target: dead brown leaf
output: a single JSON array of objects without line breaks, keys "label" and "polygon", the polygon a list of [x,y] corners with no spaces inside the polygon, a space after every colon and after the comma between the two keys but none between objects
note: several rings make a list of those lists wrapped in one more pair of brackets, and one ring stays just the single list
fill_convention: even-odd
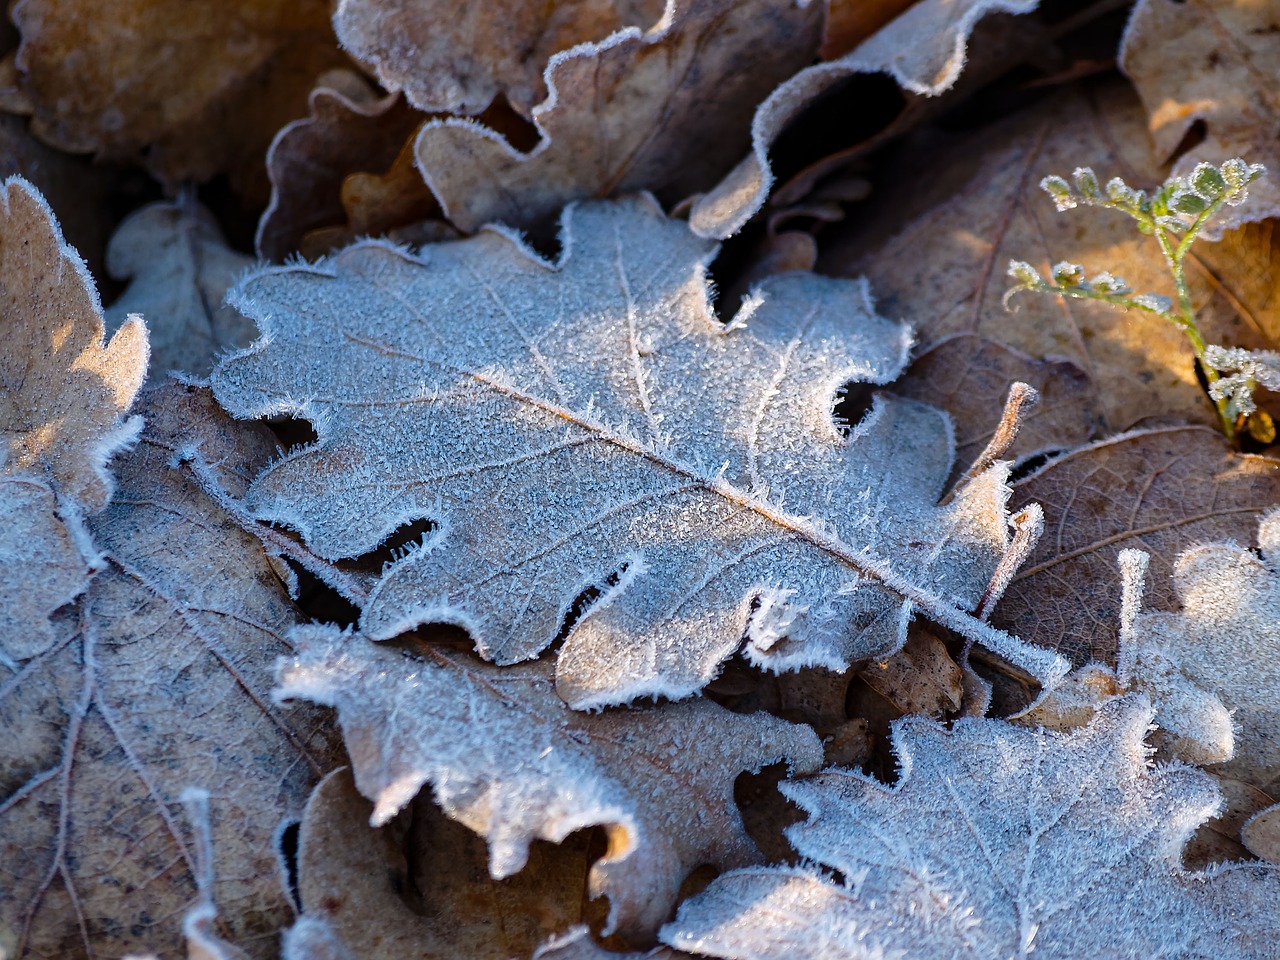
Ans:
[{"label": "dead brown leaf", "polygon": [[137,0],[112,4],[110,17],[92,0],[17,0],[10,13],[23,38],[16,57],[21,93],[32,109],[32,131],[58,149],[112,159],[141,159],[161,181],[204,180],[226,171],[248,194],[266,196],[261,160],[275,130],[303,112],[314,77],[345,62],[329,25],[329,0],[195,0]]},{"label": "dead brown leaf", "polygon": [[[1133,82],[1147,110],[1149,128],[1160,161],[1175,160],[1173,173],[1186,176],[1200,162],[1219,163],[1235,156],[1265,164],[1273,173],[1257,183],[1242,206],[1226,209],[1204,235],[1215,239],[1225,230],[1280,214],[1280,11],[1274,3],[1231,0],[1139,0],[1133,12],[1120,50],[1120,65]],[[1188,137],[1195,137],[1201,142],[1185,143]]]},{"label": "dead brown leaf", "polygon": [[888,659],[858,666],[857,673],[869,687],[886,699],[901,714],[923,714],[937,719],[954,713],[960,707],[963,690],[961,669],[951,658],[945,646],[934,631],[923,625],[914,625],[902,650]]},{"label": "dead brown leaf", "polygon": [[107,249],[107,267],[114,279],[130,281],[127,288],[106,313],[109,326],[116,327],[137,313],[146,320],[151,342],[150,371],[157,380],[173,369],[206,378],[219,354],[247,345],[256,337],[256,325],[223,301],[229,286],[254,260],[229,248],[214,217],[187,193],[176,203],[155,203],[137,210],[118,227]]},{"label": "dead brown leaf", "polygon": [[[883,183],[873,212],[855,224],[837,229],[819,257],[820,270],[868,277],[883,308],[912,322],[925,346],[957,332],[980,335],[1032,356],[1069,359],[1087,374],[1101,432],[1125,430],[1147,416],[1178,417],[1214,425],[1218,416],[1196,379],[1192,350],[1182,333],[1170,325],[1104,304],[1021,293],[1007,311],[1001,301],[1011,283],[1005,273],[1010,259],[1026,260],[1047,273],[1051,264],[1063,259],[1122,275],[1136,291],[1172,294],[1172,284],[1154,241],[1137,233],[1128,218],[1104,209],[1079,209],[1060,214],[1038,185],[1043,176],[1090,164],[1103,179],[1115,174],[1140,187],[1157,185],[1164,177],[1148,147],[1141,104],[1122,84],[1109,83],[1063,94],[933,154],[923,169],[910,168],[900,181]],[[1275,348],[1280,325],[1280,302],[1267,280],[1275,278],[1278,257],[1270,223],[1228,234],[1224,244],[1197,245],[1189,272],[1198,321],[1207,341],[1251,348]]]},{"label": "dead brown leaf", "polygon": [[[309,117],[288,123],[275,135],[267,154],[267,168],[272,187],[271,200],[259,223],[255,242],[260,256],[278,261],[303,248],[303,240],[309,231],[345,223],[349,216],[342,195],[345,181],[359,170],[386,171],[405,150],[405,143],[424,119],[397,95],[379,96],[366,81],[349,71],[335,71],[321,78],[309,96]],[[419,174],[410,168],[411,184],[416,185],[416,204],[424,217],[431,215],[434,204]],[[398,214],[415,204],[402,202],[391,205]],[[361,232],[375,232],[354,223],[350,239]]]},{"label": "dead brown leaf", "polygon": [[1193,425],[1144,429],[1084,447],[1054,461],[1014,485],[1014,503],[1036,501],[1044,506],[1047,527],[1032,555],[1010,585],[992,619],[1028,642],[1055,649],[1079,665],[1091,659],[1115,666],[1121,595],[1116,573],[1119,550],[1132,547],[1152,554],[1145,607],[1160,611],[1178,610],[1179,602],[1173,588],[1172,565],[1182,551],[1195,544],[1219,541],[1253,542],[1260,514],[1280,501],[1280,460],[1230,452],[1217,430]]},{"label": "dead brown leaf", "polygon": [[314,790],[302,821],[298,855],[298,884],[303,913],[324,921],[353,956],[373,960],[453,960],[505,960],[510,957],[527,957],[546,939],[583,921],[586,879],[591,863],[590,833],[573,834],[558,845],[537,841],[530,850],[530,860],[518,874],[497,881],[489,876],[485,839],[444,815],[425,792],[382,828],[368,826],[373,805],[356,790],[349,768],[329,774]]},{"label": "dead brown leaf", "polygon": [[221,912],[220,936],[258,957],[275,955],[277,930],[289,921],[290,909],[278,872],[275,836],[284,819],[300,814],[313,781],[330,765],[331,749],[323,714],[310,710],[285,714],[269,703],[271,659],[290,650],[282,635],[296,615],[257,541],[238,529],[192,482],[177,462],[180,451],[199,451],[228,490],[240,495],[254,470],[276,451],[269,434],[230,422],[205,391],[171,384],[152,394],[143,409],[149,423],[136,448],[115,462],[120,485],[112,502],[89,525],[108,562],[78,604],[59,615],[57,641],[0,685],[0,728],[22,734],[0,738],[0,924],[17,932],[19,956],[58,958],[113,956],[151,950],[173,957],[183,944],[183,913],[197,895],[198,853],[176,805],[186,787],[201,787],[212,793],[213,896]]},{"label": "dead brown leaf", "polygon": [[600,40],[626,27],[649,29],[663,16],[663,0],[573,0],[549,4],[521,0],[494,6],[479,4],[458,5],[445,0],[341,0],[333,22],[343,46],[370,69],[390,92],[403,90],[409,102],[422,110],[477,114],[499,95],[525,116],[548,93],[542,73],[552,56],[577,45]]},{"label": "dead brown leaf", "polygon": [[467,233],[496,220],[521,229],[543,224],[570,201],[647,189],[671,204],[713,184],[748,148],[751,113],[769,91],[811,60],[818,46],[823,14],[822,4],[780,4],[767,0],[698,0],[676,8],[653,31],[623,30],[596,44],[585,44],[554,56],[546,70],[550,94],[531,114],[543,139],[529,154],[519,152],[492,131],[462,118],[429,122],[417,137],[417,166],[451,221]]},{"label": "dead brown leaf", "polygon": [[1005,345],[971,334],[956,334],[944,337],[918,352],[906,374],[891,387],[896,394],[917,399],[945,409],[955,421],[957,458],[953,470],[953,479],[974,463],[991,440],[999,419],[993,413],[999,410],[1013,382],[1024,382],[1036,389],[1039,401],[1024,408],[1015,442],[1001,458],[1019,460],[1039,454],[1073,449],[1088,441],[1094,430],[1094,397],[1087,375],[1076,364],[1065,360],[1037,360]]}]

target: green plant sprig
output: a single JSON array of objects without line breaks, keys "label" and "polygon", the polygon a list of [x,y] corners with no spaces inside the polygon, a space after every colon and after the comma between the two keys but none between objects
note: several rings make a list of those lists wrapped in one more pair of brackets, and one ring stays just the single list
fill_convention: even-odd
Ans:
[{"label": "green plant sprig", "polygon": [[1051,280],[1046,280],[1030,263],[1011,260],[1008,272],[1017,282],[1003,298],[1007,308],[1012,295],[1026,291],[1105,302],[1126,309],[1135,309],[1159,316],[1182,331],[1191,343],[1210,386],[1226,436],[1234,441],[1237,418],[1253,411],[1249,397],[1256,380],[1238,386],[1227,392],[1213,390],[1220,373],[1206,357],[1208,346],[1198,328],[1185,271],[1185,259],[1193,242],[1224,205],[1237,206],[1247,198],[1248,185],[1266,172],[1265,166],[1234,158],[1217,167],[1207,163],[1198,164],[1188,177],[1171,177],[1151,194],[1131,187],[1118,177],[1101,186],[1093,170],[1085,166],[1074,170],[1071,183],[1059,176],[1044,177],[1040,185],[1052,198],[1059,212],[1085,205],[1115,210],[1132,217],[1141,233],[1155,237],[1173,280],[1176,299],[1151,293],[1136,294],[1121,277],[1104,272],[1087,279],[1083,266],[1062,260],[1051,269]]}]

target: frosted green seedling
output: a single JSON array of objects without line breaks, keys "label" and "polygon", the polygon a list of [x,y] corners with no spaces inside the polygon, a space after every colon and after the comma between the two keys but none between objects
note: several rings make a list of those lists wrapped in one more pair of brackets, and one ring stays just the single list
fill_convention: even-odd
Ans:
[{"label": "frosted green seedling", "polygon": [[1071,183],[1059,176],[1044,177],[1040,186],[1052,197],[1059,212],[1083,205],[1102,207],[1125,213],[1134,219],[1140,232],[1155,238],[1173,279],[1176,299],[1149,293],[1135,293],[1122,278],[1105,271],[1088,278],[1082,266],[1065,261],[1055,264],[1047,281],[1029,262],[1010,260],[1008,274],[1018,282],[1005,296],[1006,306],[1011,296],[1025,290],[1079,299],[1100,300],[1125,309],[1137,309],[1160,317],[1184,332],[1202,366],[1226,436],[1234,440],[1238,426],[1247,425],[1254,435],[1267,440],[1274,438],[1274,427],[1265,412],[1258,411],[1251,394],[1258,387],[1280,383],[1280,364],[1274,354],[1208,345],[1199,330],[1186,279],[1185,260],[1191,246],[1207,224],[1224,205],[1237,206],[1247,198],[1248,185],[1266,172],[1265,167],[1236,158],[1225,161],[1220,167],[1201,162],[1187,177],[1170,177],[1151,194],[1131,187],[1118,177],[1102,186],[1092,169],[1083,166],[1074,170]]}]

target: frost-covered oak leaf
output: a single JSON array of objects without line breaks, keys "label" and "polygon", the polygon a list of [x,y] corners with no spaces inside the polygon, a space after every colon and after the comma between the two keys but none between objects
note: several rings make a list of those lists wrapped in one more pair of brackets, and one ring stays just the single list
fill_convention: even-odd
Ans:
[{"label": "frost-covered oak leaf", "polygon": [[[275,463],[254,482],[247,502],[258,517],[298,529],[314,552],[329,560],[369,553],[405,523],[427,517],[436,527],[387,568],[360,613],[364,635],[382,641],[427,622],[451,622],[468,629],[482,657],[505,665],[536,657],[568,627],[557,665],[557,691],[582,709],[658,695],[680,698],[699,691],[741,646],[755,664],[778,671],[814,664],[836,669],[899,649],[916,610],[996,650],[1050,684],[1066,666],[970,616],[1007,544],[1004,472],[998,467],[981,474],[942,509],[936,505],[950,467],[953,439],[947,415],[919,403],[881,396],[846,438],[831,418],[836,392],[849,381],[886,383],[901,371],[911,342],[908,328],[875,315],[865,283],[795,274],[773,279],[724,327],[710,310],[705,267],[716,251],[643,198],[568,209],[559,263],[545,263],[501,230],[411,253],[371,240],[317,264],[263,269],[232,291],[233,303],[258,322],[264,338],[214,371],[218,400],[238,418],[291,413],[313,422],[320,441]],[[593,587],[598,597],[575,621],[575,601]]]},{"label": "frost-covered oak leaf", "polygon": [[1180,867],[1181,848],[1197,826],[1220,808],[1220,796],[1210,776],[1179,764],[1151,766],[1144,738],[1153,713],[1144,698],[1130,697],[1106,704],[1088,727],[1067,733],[1022,728],[999,720],[963,719],[950,732],[929,721],[908,716],[894,725],[902,778],[893,788],[853,771],[831,770],[781,789],[809,813],[809,820],[787,830],[794,847],[811,862],[839,872],[838,880],[813,867],[746,869],[722,875],[662,930],[665,943],[696,954],[737,960],[918,957],[980,960],[1180,957],[1271,958],[1280,933],[1280,869],[1252,862],[1197,873]]},{"label": "frost-covered oak leaf", "polygon": [[1120,555],[1125,574],[1126,609],[1138,614],[1122,626],[1119,668],[1120,680],[1149,694],[1156,707],[1161,736],[1177,756],[1195,763],[1215,763],[1212,772],[1247,782],[1274,796],[1280,784],[1280,585],[1280,510],[1271,510],[1258,525],[1258,553],[1234,543],[1203,544],[1180,554],[1171,579],[1182,608],[1177,612],[1138,612],[1146,560],[1132,550]]},{"label": "frost-covered oak leaf", "polygon": [[104,506],[113,485],[106,460],[136,435],[142,421],[126,416],[147,371],[147,333],[139,318],[132,316],[106,344],[102,311],[92,279],[77,252],[65,243],[54,215],[39,192],[25,180],[13,176],[0,185],[0,318],[6,346],[0,352],[0,663],[9,667],[48,648],[55,637],[47,617],[82,592],[101,561],[83,524],[83,516]]},{"label": "frost-covered oak leaf", "polygon": [[629,937],[650,937],[668,916],[684,878],[701,863],[727,868],[759,861],[759,851],[746,832],[732,796],[738,774],[784,760],[796,772],[813,772],[822,764],[822,747],[811,729],[760,713],[739,716],[707,700],[593,714],[572,711],[556,696],[549,667],[544,662],[500,669],[464,654],[421,645],[422,660],[329,627],[299,627],[290,635],[298,656],[280,661],[277,699],[302,698],[336,708],[359,791],[373,802],[371,825],[384,825],[429,783],[443,811],[488,839],[490,875],[499,880],[523,869],[535,837],[558,843],[577,830],[600,825],[610,833],[609,851],[590,869],[589,896],[610,898],[609,926]]}]

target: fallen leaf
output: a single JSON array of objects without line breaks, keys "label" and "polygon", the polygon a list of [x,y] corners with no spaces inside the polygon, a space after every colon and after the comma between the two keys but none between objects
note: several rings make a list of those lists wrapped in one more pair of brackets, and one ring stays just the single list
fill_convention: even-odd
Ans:
[{"label": "fallen leaf", "polygon": [[451,222],[466,233],[497,221],[522,230],[544,224],[569,202],[645,189],[672,204],[717,181],[748,147],[747,128],[753,110],[774,86],[810,61],[818,46],[823,4],[776,3],[771,0],[694,0],[684,7],[671,1],[661,22],[647,34],[633,28],[620,30],[599,43],[583,44],[556,54],[545,69],[549,96],[531,112],[542,141],[528,153],[518,151],[492,131],[462,118],[432,120],[419,133],[416,146],[417,166]]},{"label": "fallen leaf", "polygon": [[342,45],[371,70],[389,91],[403,91],[410,103],[422,110],[477,114],[500,95],[524,115],[549,93],[542,74],[552,56],[577,45],[598,41],[628,26],[637,32],[655,25],[664,14],[662,0],[575,0],[553,4],[522,1],[491,8],[479,5],[461,7],[439,0],[340,0],[333,22]]},{"label": "fallen leaf", "polygon": [[1011,383],[1022,382],[1034,388],[1039,399],[1020,415],[1017,437],[1002,458],[1025,461],[1031,457],[1075,449],[1089,440],[1094,430],[1094,396],[1088,377],[1080,367],[1067,360],[1038,360],[999,343],[969,334],[954,334],[931,343],[926,349],[916,351],[911,366],[893,388],[894,392],[944,409],[955,421],[957,454],[954,474],[974,463],[992,439],[998,420],[992,413],[1000,409]]},{"label": "fallen leaf", "polygon": [[[1280,510],[1273,509],[1260,520],[1257,537],[1258,553],[1232,542],[1201,545],[1180,553],[1171,575],[1179,607],[1178,612],[1141,612],[1123,628],[1119,674],[1123,681],[1151,696],[1163,737],[1175,755],[1194,763],[1215,763],[1214,772],[1249,783],[1274,796],[1280,791],[1280,745],[1275,734],[1280,724]],[[1126,577],[1127,603],[1136,608],[1140,602],[1141,573]]]},{"label": "fallen leaf", "polygon": [[7,347],[0,355],[0,542],[0,666],[16,673],[19,662],[45,652],[57,639],[48,617],[81,593],[102,561],[82,520],[86,514],[103,507],[114,482],[105,465],[110,456],[135,438],[142,421],[126,416],[146,372],[147,332],[138,319],[132,317],[109,343],[104,343],[104,323],[95,288],[80,257],[63,239],[57,222],[40,193],[26,180],[11,176],[0,185],[0,314],[7,326]]},{"label": "fallen leaf", "polygon": [[484,839],[440,813],[428,792],[421,794],[393,820],[377,830],[368,825],[373,805],[356,790],[350,771],[344,768],[327,776],[314,790],[302,820],[298,857],[298,886],[304,915],[320,920],[349,954],[370,960],[409,960],[415,958],[494,960],[529,956],[543,940],[582,921],[586,878],[590,863],[587,834],[575,834],[558,846],[535,843],[528,864],[517,874],[497,881],[489,876]]},{"label": "fallen leaf", "polygon": [[1242,829],[1242,838],[1245,845],[1253,854],[1275,864],[1280,864],[1280,805],[1274,805],[1257,813],[1246,822]]},{"label": "fallen leaf", "polygon": [[920,0],[844,57],[796,72],[761,102],[751,122],[751,152],[710,191],[695,202],[690,213],[690,226],[699,236],[725,238],[739,231],[765,203],[774,179],[767,152],[790,122],[834,85],[858,73],[884,73],[891,75],[904,89],[933,97],[951,87],[959,76],[966,57],[966,42],[975,24],[989,12],[1026,13],[1035,9],[1039,0]]},{"label": "fallen leaf", "polygon": [[205,457],[230,493],[240,494],[252,472],[274,453],[275,444],[265,432],[230,423],[206,391],[170,384],[151,394],[142,409],[149,422],[135,449],[115,461],[120,484],[111,503],[88,524],[107,561],[77,605],[57,616],[57,641],[0,685],[0,728],[20,733],[0,741],[0,924],[17,932],[19,957],[116,956],[149,949],[173,957],[184,941],[183,914],[198,891],[198,857],[174,807],[186,787],[203,787],[213,794],[212,840],[217,859],[212,895],[221,910],[218,936],[258,957],[274,956],[276,933],[290,918],[290,906],[279,880],[275,837],[284,820],[301,812],[312,783],[330,763],[334,749],[324,715],[311,709],[286,715],[269,703],[271,652],[290,652],[284,634],[296,615],[259,544],[222,514],[176,463],[183,451]]},{"label": "fallen leaf", "polygon": [[[1273,173],[1260,181],[1241,206],[1227,209],[1203,234],[1217,240],[1226,229],[1280,215],[1280,155],[1275,143],[1280,136],[1280,11],[1268,3],[1241,3],[1234,0],[1199,0],[1190,4],[1168,0],[1139,0],[1130,17],[1120,49],[1120,67],[1134,84],[1146,107],[1150,133],[1161,162],[1174,161],[1172,174],[1184,177],[1201,162],[1218,163],[1237,156],[1265,164]],[[1183,144],[1198,124],[1204,127],[1200,141],[1183,150]]]},{"label": "fallen leaf", "polygon": [[[349,71],[335,71],[322,77],[309,96],[309,115],[280,128],[267,151],[267,170],[272,186],[271,200],[258,225],[255,248],[262,257],[279,262],[300,249],[307,232],[348,221],[342,198],[343,181],[362,170],[384,171],[391,167],[424,118],[396,95],[379,96],[366,81]],[[412,171],[420,197],[430,203],[430,195],[417,172]],[[351,238],[366,230],[356,228]]]},{"label": "fallen leaf", "polygon": [[[902,179],[878,182],[876,210],[825,235],[817,269],[831,274],[868,277],[886,313],[913,322],[924,347],[959,332],[979,336],[1033,357],[1071,361],[1087,374],[1100,433],[1128,430],[1148,417],[1176,417],[1215,426],[1219,416],[1196,379],[1193,350],[1180,330],[1153,318],[1100,303],[1022,293],[1005,306],[1003,296],[1012,284],[1005,272],[1011,259],[1028,261],[1046,273],[1060,259],[1083,264],[1089,274],[1104,270],[1123,277],[1137,291],[1172,295],[1173,285],[1155,242],[1137,232],[1129,218],[1109,210],[1082,208],[1060,213],[1038,185],[1042,178],[1088,164],[1104,179],[1117,174],[1136,186],[1151,187],[1165,178],[1149,146],[1141,105],[1126,85],[1110,83],[1065,92],[931,153],[931,160]],[[1280,258],[1268,226],[1228,235],[1229,249],[1206,243],[1193,248],[1187,269],[1198,323],[1208,342],[1274,350],[1280,330],[1280,303],[1268,283]]]},{"label": "fallen leaf", "polygon": [[912,630],[905,646],[890,658],[862,665],[857,670],[859,677],[903,714],[921,714],[937,718],[953,714],[960,706],[962,695],[962,670],[951,658],[945,646],[936,634],[926,628]]},{"label": "fallen leaf", "polygon": [[298,656],[280,663],[276,699],[301,698],[336,708],[360,793],[374,802],[370,825],[383,826],[428,784],[445,813],[489,840],[489,873],[498,881],[525,870],[534,838],[558,843],[584,827],[605,826],[610,848],[589,872],[589,896],[610,898],[607,932],[633,939],[649,937],[667,919],[685,876],[702,863],[724,868],[754,862],[759,856],[733,803],[733,783],[738,774],[784,760],[796,771],[815,771],[822,762],[821,746],[811,730],[760,713],[742,717],[706,701],[588,715],[569,710],[555,694],[549,666],[539,663],[500,669],[461,654],[420,644],[420,659],[326,627],[304,627],[290,635]]},{"label": "fallen leaf", "polygon": [[1272,908],[1280,891],[1280,870],[1256,864],[1234,865],[1203,873],[1186,871],[1177,860],[1190,831],[1217,810],[1221,800],[1210,776],[1181,765],[1149,766],[1143,738],[1153,714],[1144,700],[1130,697],[1104,706],[1090,726],[1067,734],[1024,728],[996,720],[962,719],[949,731],[929,721],[906,717],[894,726],[902,777],[893,788],[856,772],[835,770],[782,786],[785,793],[808,812],[809,820],[788,830],[800,854],[839,875],[835,880],[811,867],[750,868],[726,873],[682,907],[676,921],[663,928],[662,941],[695,954],[728,958],[867,958],[888,956],[1002,958],[1032,954],[1045,958],[1179,956],[1262,958],[1272,955],[1280,929],[1280,915]]},{"label": "fallen leaf", "polygon": [[134,314],[143,316],[148,324],[151,346],[150,366],[153,377],[160,378],[167,372],[179,370],[197,377],[207,377],[218,355],[249,344],[257,335],[253,323],[223,301],[230,285],[254,260],[229,248],[213,216],[189,195],[175,203],[153,203],[136,211],[119,225],[107,249],[107,269],[116,280],[129,280],[129,285],[106,313],[108,325],[116,328]]},{"label": "fallen leaf", "polygon": [[1176,611],[1179,602],[1171,585],[1172,560],[1197,543],[1252,540],[1260,514],[1280,500],[1280,460],[1231,452],[1216,430],[1202,427],[1178,426],[1140,430],[1086,446],[1052,461],[1014,485],[1014,503],[1033,502],[1043,504],[1047,527],[1027,562],[1011,582],[992,619],[1028,643],[1051,647],[1078,665],[1091,660],[1115,666],[1121,598],[1115,575],[1117,557],[1123,548],[1137,548],[1153,555],[1147,602],[1151,610]]},{"label": "fallen leaf", "polygon": [[[360,613],[362,631],[383,641],[423,623],[450,622],[467,629],[483,657],[505,665],[534,658],[569,627],[558,656],[557,691],[575,708],[591,708],[647,696],[686,697],[701,689],[740,647],[754,664],[776,670],[816,665],[842,671],[852,660],[887,656],[900,647],[914,611],[975,639],[1051,685],[1066,666],[964,613],[976,604],[1008,544],[1003,467],[983,472],[945,507],[935,506],[950,465],[950,427],[945,415],[918,403],[882,396],[846,438],[830,414],[837,389],[851,381],[884,383],[905,364],[909,331],[874,314],[865,284],[797,274],[771,279],[727,328],[710,313],[704,269],[715,247],[661,216],[651,198],[586,205],[565,212],[563,258],[548,265],[499,230],[411,255],[376,241],[354,245],[330,262],[262,270],[237,288],[231,301],[260,325],[265,339],[219,366],[212,379],[219,401],[241,419],[289,413],[314,423],[319,441],[280,460],[255,481],[247,503],[257,517],[296,528],[319,556],[331,560],[368,553],[410,520],[436,524],[388,567]],[[597,596],[579,615],[570,613],[587,589]]]},{"label": "fallen leaf", "polygon": [[237,0],[232,4],[210,0],[146,0],[114,4],[109,18],[91,0],[17,0],[10,13],[23,38],[16,57],[21,92],[32,107],[32,131],[49,144],[72,153],[93,153],[102,159],[142,159],[159,179],[173,185],[184,179],[204,180],[226,171],[249,192],[267,191],[261,164],[268,142],[279,127],[302,112],[314,77],[345,62],[329,28],[329,0]]},{"label": "fallen leaf", "polygon": [[111,496],[111,478],[105,467],[109,457],[136,437],[142,421],[125,417],[145,377],[148,350],[146,329],[138,317],[125,322],[107,344],[97,291],[80,257],[63,239],[54,215],[36,189],[20,177],[9,177],[0,186],[0,312],[9,325],[6,348],[0,355],[0,382],[7,388],[0,396],[0,430],[9,450],[4,469],[9,476],[20,470],[48,480],[59,496],[90,512],[101,508]]}]

